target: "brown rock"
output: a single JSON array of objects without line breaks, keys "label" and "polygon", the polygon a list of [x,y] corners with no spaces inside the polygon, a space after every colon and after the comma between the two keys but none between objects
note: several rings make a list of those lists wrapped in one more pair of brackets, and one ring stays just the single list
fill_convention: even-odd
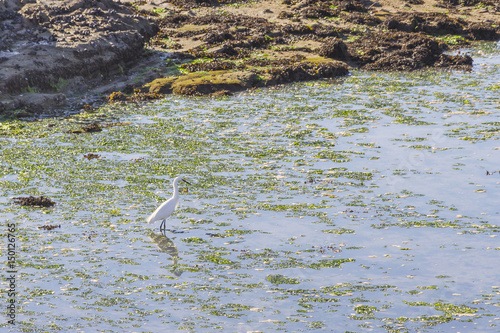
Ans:
[{"label": "brown rock", "polygon": [[[14,105],[12,96],[25,92],[57,93],[61,91],[63,83],[77,77],[100,79],[104,76],[120,72],[128,63],[141,55],[144,43],[156,32],[156,25],[147,19],[138,15],[125,5],[109,0],[46,0],[38,2],[31,1],[25,4],[15,1],[10,2],[15,5],[13,9],[0,8],[0,13],[8,13],[0,16],[0,22],[7,28],[0,30],[0,38],[3,42],[0,46],[0,78],[0,97],[5,105]],[[34,99],[30,104],[36,104]],[[40,104],[39,109],[45,109]]]}]

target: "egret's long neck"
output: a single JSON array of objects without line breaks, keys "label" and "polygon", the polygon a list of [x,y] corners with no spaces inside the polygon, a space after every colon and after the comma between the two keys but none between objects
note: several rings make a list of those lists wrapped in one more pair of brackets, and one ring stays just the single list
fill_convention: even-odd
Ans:
[{"label": "egret's long neck", "polygon": [[177,197],[179,193],[178,188],[178,183],[174,181],[173,184],[173,196],[176,197]]}]

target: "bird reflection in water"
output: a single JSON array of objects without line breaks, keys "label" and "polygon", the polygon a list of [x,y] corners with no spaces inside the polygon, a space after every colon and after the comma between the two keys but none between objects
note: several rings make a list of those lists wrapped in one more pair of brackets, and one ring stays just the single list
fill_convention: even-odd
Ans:
[{"label": "bird reflection in water", "polygon": [[[172,257],[173,265],[176,265],[179,259],[177,246],[174,243],[170,238],[166,237],[165,233],[156,233],[151,230],[150,237],[153,241],[158,247],[160,251],[167,254]],[[174,275],[178,277],[182,275],[183,271],[178,271],[174,269],[171,271]]]}]

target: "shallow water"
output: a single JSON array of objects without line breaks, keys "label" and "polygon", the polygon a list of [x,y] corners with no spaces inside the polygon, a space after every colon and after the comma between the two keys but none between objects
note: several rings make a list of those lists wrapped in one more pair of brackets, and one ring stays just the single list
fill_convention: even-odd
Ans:
[{"label": "shallow water", "polygon": [[[346,79],[294,85],[279,89],[256,91],[218,100],[172,97],[147,105],[109,106],[93,113],[29,123],[16,122],[0,124],[0,190],[0,218],[5,221],[1,236],[6,237],[8,223],[16,223],[16,328],[3,324],[12,331],[67,331],[134,332],[185,331],[202,332],[345,331],[406,332],[497,331],[500,323],[499,239],[500,143],[500,49],[491,43],[474,50],[475,67],[472,73],[389,74],[356,72]],[[164,237],[144,220],[171,192],[171,179],[181,173],[194,185],[182,187],[180,209],[166,222],[171,229]],[[13,205],[12,196],[43,195],[58,203],[52,208],[27,208]],[[66,133],[94,121],[107,125],[102,132],[81,134]],[[38,228],[45,225],[61,225],[50,231]],[[83,158],[91,152],[101,158]],[[5,245],[1,251],[6,263]]]}]

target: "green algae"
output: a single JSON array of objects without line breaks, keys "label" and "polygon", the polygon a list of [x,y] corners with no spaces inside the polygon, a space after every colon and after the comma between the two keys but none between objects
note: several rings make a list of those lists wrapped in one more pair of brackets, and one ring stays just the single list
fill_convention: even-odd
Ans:
[{"label": "green algae", "polygon": [[[46,119],[35,122],[3,122],[0,131],[0,187],[4,194],[0,213],[5,221],[18,223],[20,299],[19,318],[29,316],[34,322],[19,320],[20,331],[83,330],[115,331],[139,329],[144,322],[170,330],[207,331],[219,330],[300,331],[327,329],[357,331],[366,329],[393,331],[446,330],[451,325],[466,325],[465,319],[484,329],[497,310],[498,293],[487,273],[480,289],[461,286],[471,281],[468,270],[494,272],[475,263],[479,257],[491,262],[499,247],[492,242],[500,229],[495,221],[496,208],[486,196],[497,189],[495,174],[485,176],[485,170],[495,171],[484,151],[494,155],[499,125],[492,111],[499,104],[486,95],[482,105],[479,90],[497,84],[464,75],[426,73],[365,76],[357,74],[345,79],[342,86],[330,82],[310,83],[270,92],[256,92],[216,101],[200,99],[168,99],[145,105],[111,106],[63,119]],[[179,209],[167,220],[168,240],[150,237],[145,218],[171,194],[171,179],[181,173],[194,185],[181,187]],[[49,209],[15,207],[8,198],[23,195],[49,195],[58,204]],[[69,132],[95,122],[102,124],[102,132],[74,134]],[[483,205],[470,206],[454,194],[464,190],[469,201],[483,194]],[[444,87],[455,79],[457,91],[436,92],[428,87],[434,83]],[[460,254],[457,271],[443,264]],[[37,226],[61,223],[61,229],[39,230]],[[425,164],[409,158],[415,153],[423,154]],[[78,317],[58,310],[67,305]],[[474,266],[460,271],[460,261]],[[95,159],[84,158],[89,152],[101,156]],[[451,292],[464,294],[459,300],[450,296]],[[482,159],[469,158],[475,149]],[[485,193],[476,192],[478,184],[484,186]],[[425,186],[439,190],[427,193]],[[103,126],[112,123],[128,124],[119,126]]]},{"label": "green algae", "polygon": [[292,278],[287,277],[279,274],[275,275],[268,275],[266,278],[266,280],[272,283],[277,285],[284,284],[300,284],[300,282],[298,279]]}]

